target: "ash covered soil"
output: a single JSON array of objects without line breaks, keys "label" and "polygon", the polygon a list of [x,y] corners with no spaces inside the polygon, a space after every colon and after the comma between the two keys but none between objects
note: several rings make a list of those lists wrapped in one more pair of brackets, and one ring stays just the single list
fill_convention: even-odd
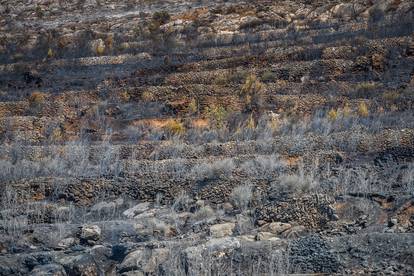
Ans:
[{"label": "ash covered soil", "polygon": [[0,0],[0,275],[240,275],[337,274],[414,275],[414,2],[408,0],[292,1],[114,0],[44,1]]}]

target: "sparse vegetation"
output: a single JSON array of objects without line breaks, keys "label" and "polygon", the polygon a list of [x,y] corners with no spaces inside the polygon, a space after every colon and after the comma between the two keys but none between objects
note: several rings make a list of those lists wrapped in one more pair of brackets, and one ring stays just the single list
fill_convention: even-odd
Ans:
[{"label": "sparse vegetation", "polygon": [[2,27],[0,31],[0,275],[200,275],[383,274],[414,275],[412,260],[414,169],[414,109],[412,58],[414,53],[412,4],[409,0],[393,1],[273,1],[193,1],[181,2],[153,0],[101,1],[16,1],[5,0],[0,7]]},{"label": "sparse vegetation", "polygon": [[249,185],[242,185],[234,188],[230,196],[230,197],[232,201],[236,207],[242,210],[246,210],[249,204],[252,199],[253,194],[252,193],[252,187]]},{"label": "sparse vegetation", "polygon": [[201,180],[212,180],[222,177],[220,176],[230,177],[233,170],[235,169],[235,165],[233,160],[231,159],[225,159],[221,160],[215,161],[211,163],[204,163],[194,166],[190,173],[191,176],[196,179]]},{"label": "sparse vegetation", "polygon": [[165,130],[171,135],[181,135],[185,132],[185,128],[183,124],[177,120],[173,119],[170,119],[165,126]]}]

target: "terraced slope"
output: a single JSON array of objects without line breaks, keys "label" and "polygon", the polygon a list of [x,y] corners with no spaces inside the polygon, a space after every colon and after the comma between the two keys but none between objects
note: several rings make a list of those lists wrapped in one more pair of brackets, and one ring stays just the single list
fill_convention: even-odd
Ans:
[{"label": "terraced slope", "polygon": [[414,2],[401,0],[359,1],[163,1],[159,0],[127,1],[37,1],[30,3],[2,0],[0,7],[0,201],[0,275],[260,275],[301,273],[378,274],[413,274],[414,240]]}]

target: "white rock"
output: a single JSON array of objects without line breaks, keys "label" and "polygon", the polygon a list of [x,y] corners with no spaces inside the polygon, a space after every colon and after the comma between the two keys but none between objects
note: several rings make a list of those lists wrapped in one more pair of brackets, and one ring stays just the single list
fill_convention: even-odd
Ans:
[{"label": "white rock", "polygon": [[260,241],[277,240],[279,239],[275,236],[276,235],[270,232],[259,232],[256,236],[256,240],[259,241]]},{"label": "white rock", "polygon": [[82,228],[80,237],[82,240],[89,241],[96,241],[100,239],[101,235],[101,230],[99,226],[95,225],[84,225]]},{"label": "white rock", "polygon": [[253,235],[242,235],[237,237],[240,241],[251,242],[255,241],[255,236]]},{"label": "white rock", "polygon": [[139,214],[140,214],[148,210],[149,210],[150,203],[148,202],[143,202],[145,203],[141,203],[123,212],[123,215],[128,218],[133,218]]},{"label": "white rock", "polygon": [[156,210],[155,209],[151,209],[149,210],[144,212],[133,217],[136,219],[142,219],[155,217],[156,213]]},{"label": "white rock", "polygon": [[66,249],[74,245],[75,243],[76,245],[76,239],[72,237],[68,238],[66,238],[61,240],[57,245],[57,247],[62,249]]},{"label": "white rock", "polygon": [[342,3],[337,5],[331,9],[332,14],[336,17],[345,18],[352,18],[354,17],[363,11],[364,7],[361,5],[356,4],[352,3]]},{"label": "white rock", "polygon": [[277,222],[272,222],[261,227],[261,230],[265,232],[269,232],[278,235],[291,228],[292,227],[291,225],[287,223]]},{"label": "white rock", "polygon": [[229,250],[240,248],[241,245],[239,240],[237,238],[233,237],[226,237],[224,238],[212,239],[208,241],[205,245],[207,250],[211,252]]},{"label": "white rock", "polygon": [[210,235],[215,238],[221,238],[223,237],[232,235],[235,227],[235,223],[225,223],[221,224],[218,224],[210,226]]}]

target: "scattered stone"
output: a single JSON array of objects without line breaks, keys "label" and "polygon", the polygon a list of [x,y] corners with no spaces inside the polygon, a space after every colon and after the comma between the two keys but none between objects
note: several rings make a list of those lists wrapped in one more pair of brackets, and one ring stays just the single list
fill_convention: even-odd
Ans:
[{"label": "scattered stone", "polygon": [[315,235],[309,235],[311,236],[303,237],[293,241],[290,246],[289,257],[289,262],[292,266],[290,267],[295,270],[290,271],[293,273],[298,271],[301,273],[334,273],[338,272],[341,266],[336,256],[330,249],[326,242],[319,237]]}]

